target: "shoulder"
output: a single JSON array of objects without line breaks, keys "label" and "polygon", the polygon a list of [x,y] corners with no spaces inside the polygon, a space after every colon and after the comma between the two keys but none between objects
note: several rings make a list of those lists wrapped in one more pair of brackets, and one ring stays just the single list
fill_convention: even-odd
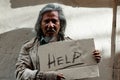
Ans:
[{"label": "shoulder", "polygon": [[37,40],[37,38],[35,37],[31,39],[32,40],[27,41],[23,44],[22,49],[27,50],[28,50],[35,45],[35,44]]}]

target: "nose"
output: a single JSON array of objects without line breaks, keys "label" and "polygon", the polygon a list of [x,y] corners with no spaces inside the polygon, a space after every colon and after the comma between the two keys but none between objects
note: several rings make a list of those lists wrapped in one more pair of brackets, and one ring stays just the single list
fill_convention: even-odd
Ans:
[{"label": "nose", "polygon": [[51,20],[48,24],[48,27],[52,27],[53,28],[54,27],[54,23],[51,22]]}]

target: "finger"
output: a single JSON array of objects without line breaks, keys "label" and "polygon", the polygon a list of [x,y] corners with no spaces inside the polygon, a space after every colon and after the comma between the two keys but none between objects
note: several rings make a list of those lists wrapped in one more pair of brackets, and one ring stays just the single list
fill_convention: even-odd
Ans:
[{"label": "finger", "polygon": [[98,50],[94,50],[93,53],[98,52],[100,51]]},{"label": "finger", "polygon": [[92,52],[99,52],[99,50],[95,50]]},{"label": "finger", "polygon": [[101,56],[99,55],[95,55],[93,56],[97,59],[101,59]]},{"label": "finger", "polygon": [[101,52],[95,51],[94,50],[93,55],[99,55],[100,53]]},{"label": "finger", "polygon": [[100,55],[100,53],[93,53],[93,55]]},{"label": "finger", "polygon": [[101,58],[101,56],[99,55],[94,55],[94,57],[97,57]]},{"label": "finger", "polygon": [[66,77],[62,76],[59,78],[66,79],[64,78]]},{"label": "finger", "polygon": [[94,57],[97,59],[101,59],[101,57],[99,56]]},{"label": "finger", "polygon": [[61,78],[65,79],[65,78],[62,73],[59,73],[57,76]]},{"label": "finger", "polygon": [[96,56],[98,57],[95,57],[97,63],[99,63],[101,59],[101,56]]}]

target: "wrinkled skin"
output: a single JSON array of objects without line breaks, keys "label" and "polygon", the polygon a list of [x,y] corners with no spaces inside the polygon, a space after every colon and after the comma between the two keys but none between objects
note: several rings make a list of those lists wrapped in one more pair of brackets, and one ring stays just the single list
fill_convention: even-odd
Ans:
[{"label": "wrinkled skin", "polygon": [[49,37],[52,36],[50,37],[57,36],[60,29],[60,23],[59,16],[57,11],[50,11],[45,13],[44,12],[43,17],[41,23],[41,28],[45,36]]}]

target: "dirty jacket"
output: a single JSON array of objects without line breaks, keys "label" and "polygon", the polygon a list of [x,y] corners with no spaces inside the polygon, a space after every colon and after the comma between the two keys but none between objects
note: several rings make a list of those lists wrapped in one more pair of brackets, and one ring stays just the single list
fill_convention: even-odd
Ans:
[{"label": "dirty jacket", "polygon": [[[16,71],[15,72],[16,76],[16,80],[38,80],[36,79],[35,78],[36,74],[39,70],[40,72],[39,60],[38,53],[37,55],[38,49],[38,48],[40,45],[40,43],[37,38],[33,38],[32,40],[25,43],[22,47],[20,51],[20,52],[16,65]],[[56,78],[56,75],[52,75],[51,78],[52,80],[55,76]],[[50,76],[51,75],[48,75],[44,77]],[[68,39],[70,38],[66,38],[66,40]],[[41,73],[45,73],[43,72],[41,71]]]}]

